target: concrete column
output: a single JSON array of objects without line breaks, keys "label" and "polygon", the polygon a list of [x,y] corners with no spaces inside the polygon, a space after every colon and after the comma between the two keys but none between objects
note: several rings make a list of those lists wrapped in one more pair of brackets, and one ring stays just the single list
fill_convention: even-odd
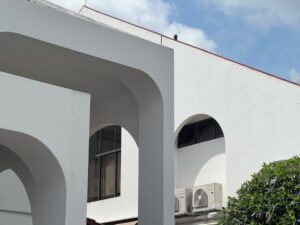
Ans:
[{"label": "concrete column", "polygon": [[139,145],[140,149],[139,154],[139,224],[144,225],[174,225],[174,153],[172,144],[173,142],[173,132],[171,123],[172,119],[172,113],[169,117],[165,117],[162,102],[156,99],[145,107],[145,108],[140,115],[140,130]]}]

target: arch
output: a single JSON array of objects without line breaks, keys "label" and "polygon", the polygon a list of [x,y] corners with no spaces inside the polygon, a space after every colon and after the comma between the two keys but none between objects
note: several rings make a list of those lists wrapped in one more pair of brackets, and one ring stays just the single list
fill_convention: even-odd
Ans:
[{"label": "arch", "polygon": [[4,168],[13,170],[21,180],[27,192],[31,208],[33,225],[56,225],[65,224],[66,202],[66,186],[64,174],[56,158],[44,144],[35,138],[26,134],[14,131],[4,129],[0,129],[0,165]]},{"label": "arch", "polygon": [[[56,85],[91,94],[91,133],[95,132],[104,123],[108,121],[115,121],[132,133],[136,141],[139,142],[143,135],[139,133],[145,122],[147,127],[150,119],[156,118],[158,125],[163,125],[163,118],[159,118],[166,113],[163,106],[172,101],[165,101],[163,97],[167,91],[160,88],[161,84],[153,77],[164,74],[149,74],[136,67],[132,67],[97,57],[49,43],[21,34],[10,32],[0,32],[0,69],[1,71]],[[107,98],[116,89],[112,99],[104,99],[105,95]],[[117,109],[122,113],[111,114],[108,113]],[[149,137],[147,133],[150,129],[146,129],[145,135]],[[173,112],[173,107],[167,109]],[[26,51],[26,57],[23,56]],[[126,118],[122,117],[124,114]]]},{"label": "arch", "polygon": [[[31,213],[32,211],[32,206],[33,202],[31,201],[34,200],[28,196],[33,196],[33,195],[36,191],[36,186],[35,188],[34,180],[28,168],[22,160],[11,150],[5,146],[1,144],[0,147],[0,164],[2,168],[1,172],[12,170],[22,183],[25,189],[26,193],[27,194],[30,206],[27,210]],[[13,209],[9,209],[13,211],[17,211],[19,210]]]},{"label": "arch", "polygon": [[127,132],[133,139],[136,145],[138,146],[138,136],[135,135],[135,131],[133,134],[130,129],[129,130],[127,126],[124,126],[124,125],[114,121],[115,122],[111,121],[108,121],[108,122],[101,124],[90,130],[90,137],[92,137],[95,133],[104,128],[110,126],[119,126]]},{"label": "arch", "polygon": [[17,174],[11,169],[7,168],[8,169],[3,169],[3,166],[0,171],[0,194],[1,198],[0,205],[0,210],[5,210],[19,213],[30,214],[30,218],[31,216],[31,207],[28,196],[27,192],[22,182]]},{"label": "arch", "polygon": [[[13,19],[9,20],[12,16],[5,11],[0,15],[9,21],[9,28],[2,27],[5,32],[0,32],[0,70],[13,74],[91,94],[92,98],[91,115],[98,115],[91,122],[91,133],[104,122],[115,121],[127,128],[133,135],[141,150],[139,155],[140,173],[139,207],[141,224],[172,224],[174,219],[170,205],[173,205],[173,196],[169,191],[174,186],[172,171],[174,162],[173,157],[174,152],[170,151],[173,140],[174,125],[173,117],[174,113],[173,100],[173,52],[166,48],[159,47],[150,43],[139,40],[108,28],[91,24],[86,21],[72,18],[54,11],[49,13],[50,9],[41,9],[37,7],[30,7],[29,3],[20,3],[16,0],[4,1],[7,6],[18,12],[20,9],[25,18],[22,26],[15,24]],[[134,109],[135,114],[126,112],[121,119],[121,111],[116,115],[108,115],[98,114],[97,109],[103,109],[107,102],[101,102],[102,93],[99,93],[99,84],[108,80],[116,81],[123,86],[131,100],[136,103]],[[44,21],[43,25],[39,24],[32,25],[33,18],[39,18],[43,14]],[[79,30],[85,31],[89,35],[84,35]],[[61,38],[57,38],[57,33],[62,33]],[[157,162],[157,166],[153,168],[153,161]],[[48,22],[47,32],[43,32]],[[99,107],[95,107],[94,103],[99,103]],[[53,26],[53,22],[57,22],[57,26]],[[128,121],[134,125],[128,126]],[[153,187],[157,192],[152,193]],[[115,105],[108,105],[112,108]]]},{"label": "arch", "polygon": [[1,198],[0,205],[0,214],[1,222],[5,224],[13,225],[15,224],[32,225],[32,219],[30,203],[28,197],[28,195],[22,182],[18,176],[14,171],[10,169],[6,169],[0,173],[0,194]]},{"label": "arch", "polygon": [[[113,125],[118,125],[126,129],[134,138],[137,143],[139,142],[138,138],[139,126],[139,120],[137,119],[139,116],[139,106],[137,100],[130,89],[123,83],[119,81],[113,80],[102,82],[107,86],[97,93],[97,97],[92,96],[91,109],[91,115],[90,136],[106,126]],[[108,85],[112,88],[107,88]]]},{"label": "arch", "polygon": [[[134,218],[138,217],[138,185],[138,177],[139,173],[138,169],[139,155],[139,147],[131,133],[125,128],[121,126],[121,134],[122,132],[121,141],[121,180],[120,178],[121,190],[120,195],[111,198],[99,200],[88,202],[88,218],[91,218],[99,222],[105,222],[122,220],[125,218]],[[119,125],[114,123],[109,123],[107,124],[103,124],[100,129],[104,128],[111,125]],[[118,211],[118,214],[114,213]]]},{"label": "arch", "polygon": [[220,121],[213,116],[209,114],[201,113],[197,113],[199,114],[195,114],[188,117],[180,123],[178,127],[175,130],[175,137],[177,138],[178,135],[181,129],[186,125],[190,123],[196,122],[199,121],[206,119],[211,118],[217,121],[217,122],[220,126],[225,137],[224,129]]},{"label": "arch", "polygon": [[[191,187],[213,183],[221,183],[222,185],[224,196],[226,192],[226,161],[225,140],[226,138],[224,134],[224,137],[215,136],[214,138],[209,139],[202,142],[196,142],[193,144],[177,149],[176,154],[176,176],[176,188],[187,187]],[[210,116],[206,114],[197,114],[191,116],[182,122],[176,131],[176,136],[175,145],[176,143],[180,132],[185,125],[192,124],[197,124],[197,126],[201,126],[201,121],[212,121],[213,123],[217,123],[216,127],[220,126],[217,120]],[[221,128],[221,129],[223,133],[223,129]]]}]

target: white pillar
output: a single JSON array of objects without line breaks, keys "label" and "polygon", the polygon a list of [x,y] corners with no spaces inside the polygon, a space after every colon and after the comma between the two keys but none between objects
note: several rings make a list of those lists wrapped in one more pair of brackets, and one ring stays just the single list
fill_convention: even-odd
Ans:
[{"label": "white pillar", "polygon": [[163,108],[162,102],[157,100],[149,103],[147,109],[142,111],[140,115],[140,130],[139,145],[140,149],[139,154],[139,225],[174,225],[174,165],[173,128],[173,119],[172,112],[167,118],[166,115],[169,111]]}]

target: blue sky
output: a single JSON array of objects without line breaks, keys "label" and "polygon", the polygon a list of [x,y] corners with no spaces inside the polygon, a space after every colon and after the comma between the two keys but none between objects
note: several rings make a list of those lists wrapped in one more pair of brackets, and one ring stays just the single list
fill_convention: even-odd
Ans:
[{"label": "blue sky", "polygon": [[[242,12],[225,13],[213,4],[208,4],[203,1],[196,1],[177,0],[169,2],[176,5],[177,12],[173,14],[175,20],[182,22],[191,26],[203,29],[206,33],[208,37],[217,43],[217,53],[221,54],[227,57],[252,66],[257,68],[288,79],[292,79],[291,73],[300,71],[300,17],[295,19],[299,24],[299,27],[293,27],[280,21],[274,21],[275,24],[259,25],[259,21],[252,23],[247,20],[246,16],[241,15]],[[250,15],[256,13],[256,9],[251,9],[244,13]],[[294,81],[300,82],[300,78],[295,76]],[[247,11],[247,9],[238,8],[236,10]],[[298,7],[300,15],[300,0]],[[266,7],[266,14],[268,10]]]},{"label": "blue sky", "polygon": [[[180,40],[190,43],[237,61],[295,82],[300,83],[300,0],[195,0],[88,0],[87,4],[91,7],[112,15],[146,27],[171,36],[175,33],[178,34]],[[50,0],[50,1],[76,11],[84,4],[85,0]]]}]

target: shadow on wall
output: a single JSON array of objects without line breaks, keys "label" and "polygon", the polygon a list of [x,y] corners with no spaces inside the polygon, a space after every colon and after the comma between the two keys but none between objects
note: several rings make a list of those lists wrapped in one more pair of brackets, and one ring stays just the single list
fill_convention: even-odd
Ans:
[{"label": "shadow on wall", "polygon": [[209,141],[205,143],[197,144],[183,148],[178,150],[177,155],[177,187],[191,187],[215,182],[219,183],[223,183],[225,180],[225,150],[224,145],[225,143],[224,138],[220,138],[220,140],[215,140]]},{"label": "shadow on wall", "polygon": [[24,185],[17,175],[13,170],[2,167],[0,170],[0,200],[1,198],[0,205],[0,210],[10,212],[31,214],[31,208],[28,196],[25,188]]}]

